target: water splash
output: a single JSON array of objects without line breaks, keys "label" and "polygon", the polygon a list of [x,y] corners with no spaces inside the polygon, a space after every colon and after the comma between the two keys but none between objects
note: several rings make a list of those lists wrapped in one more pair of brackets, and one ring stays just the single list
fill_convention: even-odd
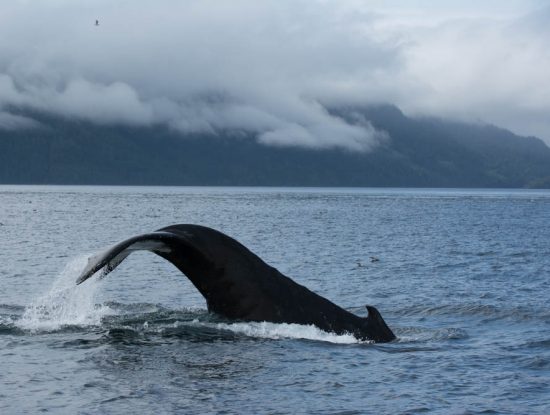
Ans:
[{"label": "water splash", "polygon": [[77,286],[75,280],[87,264],[87,256],[83,255],[70,260],[52,285],[49,292],[33,301],[26,308],[21,318],[17,323],[18,328],[33,331],[54,331],[66,326],[82,326],[99,325],[102,317],[111,313],[110,307],[96,305],[95,298],[101,283],[99,279],[92,279],[85,284]]},{"label": "water splash", "polygon": [[219,323],[214,326],[218,329],[228,330],[251,337],[271,339],[301,339],[328,342],[338,344],[345,344],[368,343],[367,341],[361,341],[352,335],[348,334],[338,335],[338,334],[326,332],[312,325],[304,325],[289,323],[249,322],[245,323]]}]

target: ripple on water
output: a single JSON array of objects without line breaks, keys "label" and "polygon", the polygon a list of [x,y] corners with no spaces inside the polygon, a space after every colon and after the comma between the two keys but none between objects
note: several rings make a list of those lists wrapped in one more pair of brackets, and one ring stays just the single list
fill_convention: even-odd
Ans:
[{"label": "ripple on water", "polygon": [[[505,319],[521,322],[535,319],[546,322],[550,321],[550,311],[547,309],[537,308],[528,306],[507,304],[503,305],[458,303],[454,304],[441,304],[428,306],[419,304],[392,311],[397,315],[406,316],[418,316],[422,318],[432,316],[478,317],[487,322]],[[488,296],[489,300],[493,296]]]},{"label": "ripple on water", "polygon": [[[267,413],[350,414],[357,413],[510,414],[523,413],[546,415],[550,406],[549,288],[550,192],[531,201],[517,192],[467,191],[276,189],[60,188],[2,192],[0,251],[3,255],[0,315],[0,413],[110,413]],[[190,302],[194,287],[175,270],[153,255],[133,256],[109,280],[89,280],[84,293],[73,289],[79,263],[58,275],[68,257],[114,243],[127,236],[181,222],[205,224],[229,233],[293,279],[344,307],[361,306],[350,310],[365,317],[364,303],[376,305],[399,339],[389,344],[365,344],[346,337],[334,337],[307,327],[237,323],[214,317],[206,312],[203,298]],[[371,255],[380,259],[375,263],[368,262]]]}]

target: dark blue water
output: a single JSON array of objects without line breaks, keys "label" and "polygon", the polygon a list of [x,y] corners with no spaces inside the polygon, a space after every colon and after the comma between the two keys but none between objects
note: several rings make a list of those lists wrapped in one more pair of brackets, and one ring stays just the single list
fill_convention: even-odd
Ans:
[{"label": "dark blue water", "polygon": [[[550,191],[499,191],[168,188],[5,187],[0,189],[0,413],[111,414],[144,413],[282,413],[341,414],[419,413],[438,414],[550,414]],[[95,278],[76,288],[73,283],[89,254],[134,234],[151,231],[173,223],[200,223],[232,235],[285,274],[353,312],[366,316],[365,304],[376,305],[399,338],[395,343],[377,345],[357,341],[351,336],[338,336],[310,327],[261,323],[235,323],[207,314],[203,298],[172,265],[149,253],[134,253],[117,270],[101,281]]]}]

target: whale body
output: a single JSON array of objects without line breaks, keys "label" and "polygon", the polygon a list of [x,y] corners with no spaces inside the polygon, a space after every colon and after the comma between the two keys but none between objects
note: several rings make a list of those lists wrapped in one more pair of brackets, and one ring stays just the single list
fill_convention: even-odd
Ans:
[{"label": "whale body", "polygon": [[106,275],[113,270],[132,252],[142,250],[150,251],[169,261],[185,274],[206,300],[208,310],[230,319],[255,322],[292,323],[316,326],[325,331],[340,334],[353,334],[357,339],[378,342],[389,342],[396,338],[375,307],[367,305],[368,317],[356,316],[294,281],[269,265],[236,240],[216,230],[199,225],[183,224],[169,226],[153,232],[131,237],[89,258],[88,263],[76,282],[80,284],[99,271]]}]

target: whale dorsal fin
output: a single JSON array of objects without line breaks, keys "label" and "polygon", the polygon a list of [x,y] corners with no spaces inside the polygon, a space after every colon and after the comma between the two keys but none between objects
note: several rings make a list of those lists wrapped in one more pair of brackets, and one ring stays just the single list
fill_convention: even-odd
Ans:
[{"label": "whale dorsal fin", "polygon": [[[373,332],[377,333],[378,336],[385,339],[384,341],[388,341],[387,339],[395,339],[395,336],[382,317],[379,311],[375,307],[370,305],[366,305],[366,309],[368,310],[368,315],[366,318],[366,320]],[[379,341],[378,337],[371,340]]]}]

